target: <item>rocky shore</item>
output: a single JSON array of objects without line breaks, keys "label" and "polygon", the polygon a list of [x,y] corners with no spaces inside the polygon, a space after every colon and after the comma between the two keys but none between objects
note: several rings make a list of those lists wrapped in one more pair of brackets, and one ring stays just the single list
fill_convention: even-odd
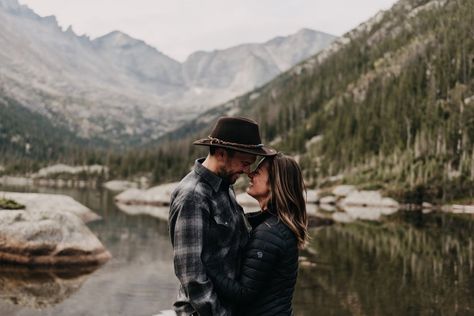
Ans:
[{"label": "rocky shore", "polygon": [[[382,192],[378,191],[358,190],[356,186],[350,185],[338,185],[326,190],[306,190],[307,213],[314,219],[323,219],[329,221],[348,223],[358,220],[379,221],[384,217],[395,213],[402,209],[423,209],[427,211],[435,210],[455,213],[474,214],[474,206],[466,205],[456,205],[434,206],[426,202],[421,205],[404,205],[392,198],[383,196]],[[156,186],[146,190],[142,190],[135,188],[128,189],[116,196],[115,201],[118,208],[129,215],[145,214],[165,220],[168,218],[170,195],[178,183],[175,182]],[[244,192],[236,195],[238,203],[243,206],[245,212],[251,212],[259,210],[259,206],[256,200]]]},{"label": "rocky shore", "polygon": [[13,210],[0,210],[0,262],[17,264],[29,266],[83,266],[99,265],[105,263],[111,256],[100,241],[89,229],[84,223],[101,218],[87,208],[70,197],[61,195],[22,193],[0,192],[0,197],[13,200],[24,205],[25,209]]}]

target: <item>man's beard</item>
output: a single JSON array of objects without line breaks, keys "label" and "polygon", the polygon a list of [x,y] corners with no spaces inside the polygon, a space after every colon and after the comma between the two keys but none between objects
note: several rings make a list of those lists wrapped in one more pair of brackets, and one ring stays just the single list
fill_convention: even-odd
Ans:
[{"label": "man's beard", "polygon": [[217,174],[217,175],[222,178],[224,182],[230,185],[234,184],[240,175],[241,174],[234,173],[230,173],[226,170],[223,167],[222,170],[221,168]]}]

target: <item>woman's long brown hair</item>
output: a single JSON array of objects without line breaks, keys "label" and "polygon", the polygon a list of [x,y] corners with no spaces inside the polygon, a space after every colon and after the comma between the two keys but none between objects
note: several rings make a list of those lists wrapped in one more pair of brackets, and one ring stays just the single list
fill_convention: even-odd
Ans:
[{"label": "woman's long brown hair", "polygon": [[278,218],[285,223],[296,236],[298,241],[298,246],[300,249],[304,247],[308,239],[308,234],[307,229],[308,223],[304,193],[306,189],[301,171],[297,162],[292,158],[279,153],[275,157],[264,159],[269,162],[269,179],[271,192],[270,207],[272,211],[277,213]]}]

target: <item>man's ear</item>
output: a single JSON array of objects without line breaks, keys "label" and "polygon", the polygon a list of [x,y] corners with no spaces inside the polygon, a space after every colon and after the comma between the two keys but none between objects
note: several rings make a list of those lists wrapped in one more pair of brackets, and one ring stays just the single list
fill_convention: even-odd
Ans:
[{"label": "man's ear", "polygon": [[227,151],[223,148],[216,148],[214,155],[218,161],[222,162],[225,161],[225,160],[227,156]]}]

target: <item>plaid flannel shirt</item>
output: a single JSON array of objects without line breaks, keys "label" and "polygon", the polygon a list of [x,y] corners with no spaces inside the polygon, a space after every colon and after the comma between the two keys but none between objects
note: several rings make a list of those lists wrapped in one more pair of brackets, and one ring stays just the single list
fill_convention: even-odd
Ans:
[{"label": "plaid flannel shirt", "polygon": [[181,283],[177,300],[174,304],[174,308],[178,315],[228,315],[232,315],[232,309],[230,304],[218,298],[212,283],[206,272],[206,262],[221,262],[222,269],[229,278],[234,278],[239,274],[241,252],[248,238],[248,229],[245,222],[242,209],[235,200],[235,194],[232,187],[224,183],[222,179],[200,164],[204,160],[196,160],[193,171],[183,178],[171,197],[169,220],[170,235],[174,253],[174,263],[175,273]]}]

